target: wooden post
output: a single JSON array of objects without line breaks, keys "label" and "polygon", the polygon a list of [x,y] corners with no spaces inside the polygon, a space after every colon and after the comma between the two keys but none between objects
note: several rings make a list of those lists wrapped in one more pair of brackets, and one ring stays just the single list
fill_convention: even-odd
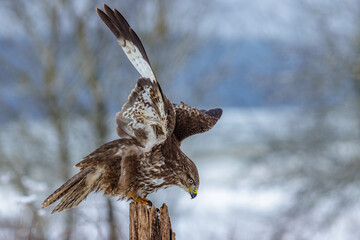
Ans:
[{"label": "wooden post", "polygon": [[161,206],[159,215],[155,205],[148,209],[147,205],[142,203],[138,203],[133,202],[130,203],[129,218],[130,218],[129,225],[129,239],[132,240],[175,240],[175,234],[172,230],[171,223],[168,211],[168,207],[164,204]]}]

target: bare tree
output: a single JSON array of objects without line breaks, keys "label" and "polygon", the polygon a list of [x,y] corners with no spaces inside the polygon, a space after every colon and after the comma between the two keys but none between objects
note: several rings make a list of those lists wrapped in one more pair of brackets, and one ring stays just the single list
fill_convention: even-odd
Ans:
[{"label": "bare tree", "polygon": [[[350,212],[357,203],[356,199],[359,192],[355,187],[359,181],[359,174],[360,162],[353,145],[359,143],[359,125],[354,123],[359,121],[359,93],[358,89],[359,41],[360,34],[357,28],[359,21],[359,7],[357,1],[347,1],[340,3],[322,3],[311,1],[303,1],[298,3],[298,19],[304,21],[303,28],[299,27],[299,36],[308,40],[293,45],[292,49],[298,56],[297,68],[290,74],[283,77],[275,75],[272,83],[278,86],[276,94],[278,101],[295,103],[298,107],[293,113],[293,118],[281,127],[289,133],[285,136],[276,137],[271,133],[262,133],[267,137],[268,152],[259,163],[269,165],[272,169],[268,177],[260,180],[261,184],[280,186],[290,195],[291,202],[281,210],[281,216],[276,218],[272,239],[287,239],[290,235],[297,238],[310,239],[315,233],[327,230],[340,218]],[[345,153],[341,147],[348,149]]]}]

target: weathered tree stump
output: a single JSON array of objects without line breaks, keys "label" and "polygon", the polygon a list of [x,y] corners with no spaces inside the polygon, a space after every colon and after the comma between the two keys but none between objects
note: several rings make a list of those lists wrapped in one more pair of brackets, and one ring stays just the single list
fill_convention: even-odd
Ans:
[{"label": "weathered tree stump", "polygon": [[148,209],[147,205],[140,203],[136,203],[132,202],[134,203],[130,203],[129,218],[130,218],[129,225],[129,240],[148,240],[146,239],[154,240],[175,240],[175,233],[172,231],[170,218],[169,216],[168,207],[164,204],[161,206],[159,215],[155,205]]}]

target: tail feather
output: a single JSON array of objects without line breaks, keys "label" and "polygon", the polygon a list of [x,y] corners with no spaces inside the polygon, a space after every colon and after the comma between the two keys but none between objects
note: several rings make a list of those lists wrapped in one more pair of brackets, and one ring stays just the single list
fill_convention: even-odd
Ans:
[{"label": "tail feather", "polygon": [[76,206],[83,200],[87,197],[92,190],[92,188],[88,186],[87,186],[86,182],[83,178],[78,184],[69,189],[61,201],[55,208],[52,212],[52,213],[56,212],[60,212],[67,209],[72,208]]},{"label": "tail feather", "polygon": [[42,204],[42,209],[52,204],[61,198],[62,198],[61,202],[60,202],[52,212],[52,213],[56,212],[60,212],[64,210],[72,208],[76,206],[83,200],[94,190],[98,189],[102,177],[102,173],[101,169],[96,170],[94,167],[88,167],[83,169],[78,173],[71,178],[66,182],[45,200]]}]

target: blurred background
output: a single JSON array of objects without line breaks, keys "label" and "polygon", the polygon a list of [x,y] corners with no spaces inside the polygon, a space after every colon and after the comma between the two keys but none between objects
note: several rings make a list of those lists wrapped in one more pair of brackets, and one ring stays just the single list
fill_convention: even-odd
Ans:
[{"label": "blurred background", "polygon": [[[331,1],[263,0],[201,0],[197,1],[183,0],[168,1],[164,0],[119,0],[106,2],[110,7],[119,9],[142,40],[160,83],[167,97],[177,104],[181,100],[194,107],[203,108],[222,107],[224,115],[210,132],[187,139],[183,144],[182,150],[197,164],[202,179],[198,197],[192,200],[183,190],[175,188],[160,191],[148,196],[159,208],[163,202],[168,203],[174,231],[179,239],[359,239],[360,209],[359,201],[360,159],[360,27],[360,0]],[[41,202],[67,179],[78,171],[72,166],[103,143],[117,138],[115,130],[115,116],[135,85],[138,74],[128,61],[112,34],[96,15],[95,8],[102,8],[103,1],[77,0],[4,0],[0,6],[0,135],[0,239],[128,239],[128,203],[94,194],[74,209],[60,214],[50,215],[52,208],[40,210]]]}]

